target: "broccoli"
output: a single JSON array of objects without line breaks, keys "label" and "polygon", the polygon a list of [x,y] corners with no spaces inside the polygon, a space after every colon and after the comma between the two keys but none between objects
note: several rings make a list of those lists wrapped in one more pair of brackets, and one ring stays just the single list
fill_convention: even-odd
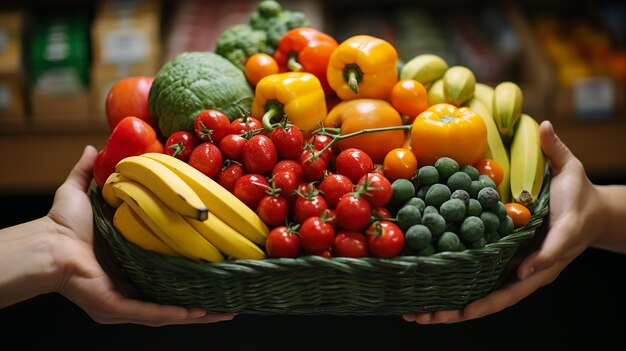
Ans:
[{"label": "broccoli", "polygon": [[267,45],[272,48],[272,53],[276,48],[280,40],[285,33],[290,30],[299,27],[309,26],[310,22],[306,15],[298,11],[284,10],[278,2],[274,0],[262,0],[257,6],[256,10],[250,15],[249,24],[254,30],[260,30],[265,32],[267,36]]},{"label": "broccoli", "polygon": [[268,46],[266,33],[261,30],[256,30],[247,24],[235,24],[224,31],[217,40],[215,52],[224,57],[234,64],[243,71],[247,57],[258,52],[272,54],[274,50],[272,47]]}]

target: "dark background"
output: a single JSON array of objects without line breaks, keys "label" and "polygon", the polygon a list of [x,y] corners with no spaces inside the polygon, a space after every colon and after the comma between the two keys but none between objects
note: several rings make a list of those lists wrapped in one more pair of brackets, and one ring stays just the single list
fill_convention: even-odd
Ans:
[{"label": "dark background", "polygon": [[[380,347],[386,349],[409,347],[416,350],[423,346],[447,349],[461,347],[504,350],[529,349],[549,349],[554,350],[593,345],[595,350],[614,345],[614,349],[625,349],[624,320],[626,313],[626,256],[590,249],[580,256],[551,284],[540,289],[514,306],[499,313],[476,320],[453,325],[421,325],[406,322],[399,316],[280,316],[238,315],[233,321],[202,325],[170,326],[157,328],[134,325],[102,325],[93,321],[79,308],[58,294],[47,294],[0,310],[0,346],[1,350],[87,349],[91,350],[164,349],[209,349],[219,347],[234,349],[350,349]],[[24,197],[3,197],[2,227],[39,217],[46,214],[52,201],[52,195]],[[618,179],[604,182],[625,182]]]}]

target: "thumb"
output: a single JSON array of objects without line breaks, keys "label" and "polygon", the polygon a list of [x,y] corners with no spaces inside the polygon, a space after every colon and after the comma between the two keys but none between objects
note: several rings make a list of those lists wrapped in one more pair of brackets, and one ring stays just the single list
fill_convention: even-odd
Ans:
[{"label": "thumb", "polygon": [[560,170],[570,159],[574,157],[569,149],[556,134],[553,126],[549,120],[543,120],[540,125],[540,139],[541,147],[544,153],[548,158],[552,167],[556,170]]},{"label": "thumb", "polygon": [[65,182],[77,184],[79,188],[83,189],[87,189],[90,183],[91,179],[91,174],[94,161],[97,154],[97,151],[93,145],[87,145],[84,149],[82,154],[80,158],[75,165],[68,176]]}]

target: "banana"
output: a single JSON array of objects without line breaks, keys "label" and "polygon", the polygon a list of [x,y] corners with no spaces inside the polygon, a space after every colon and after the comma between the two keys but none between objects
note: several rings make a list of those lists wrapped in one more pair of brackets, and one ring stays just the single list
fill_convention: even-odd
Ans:
[{"label": "banana", "polygon": [[183,256],[190,259],[197,261],[205,260],[211,262],[219,262],[224,260],[222,253],[212,244],[208,241],[189,224],[181,214],[175,211],[144,186],[133,181],[126,181],[122,182],[118,182],[112,185],[115,195],[130,205],[137,214],[162,241]]},{"label": "banana", "polygon": [[476,96],[468,101],[465,105],[480,115],[485,123],[487,130],[487,147],[483,156],[484,159],[494,159],[503,169],[503,179],[497,188],[501,201],[504,203],[510,202],[511,198],[510,177],[510,162],[508,149],[503,142],[496,124],[488,110],[488,109]]},{"label": "banana", "polygon": [[518,122],[510,147],[511,172],[510,177],[511,192],[514,201],[522,204],[526,206],[532,206],[538,197],[543,183],[546,160],[540,145],[539,132],[539,125],[537,121],[529,115],[522,113]]},{"label": "banana", "polygon": [[444,59],[437,55],[431,54],[422,54],[413,58],[404,64],[400,72],[400,79],[413,79],[422,83],[427,89],[429,85],[436,80],[442,78],[448,67],[448,65]]},{"label": "banana", "polygon": [[520,87],[515,83],[507,81],[498,84],[494,89],[492,111],[493,118],[498,126],[500,133],[505,144],[509,144],[513,137],[515,126],[519,119],[522,112],[523,96]]},{"label": "banana", "polygon": [[493,109],[492,111],[493,102],[494,88],[488,85],[483,83],[477,82],[475,85],[474,98],[478,99],[487,109],[490,115],[493,116]]},{"label": "banana", "polygon": [[125,181],[130,180],[117,172],[113,172],[107,179],[104,184],[101,193],[104,200],[108,205],[114,208],[118,208],[123,201],[116,196],[113,192],[112,187],[113,184],[120,181]]},{"label": "banana", "polygon": [[441,103],[447,102],[446,101],[443,89],[443,79],[439,78],[440,79],[435,80],[429,88],[427,92],[428,92],[428,101],[429,107],[436,104]]},{"label": "banana", "polygon": [[447,102],[456,106],[460,106],[473,97],[475,88],[476,80],[474,73],[468,68],[464,66],[453,66],[446,71],[443,77],[443,89],[445,98]]},{"label": "banana", "polygon": [[225,223],[215,215],[210,214],[207,220],[200,221],[190,218],[185,218],[194,228],[225,255],[237,259],[265,259],[265,252],[258,246],[250,240]]},{"label": "banana", "polygon": [[150,158],[160,162],[173,171],[193,188],[208,207],[211,213],[219,218],[240,233],[258,245],[264,246],[269,230],[267,226],[259,216],[236,196],[213,180],[202,173],[192,166],[185,162],[169,155],[160,153],[145,153],[140,157]]},{"label": "banana", "polygon": [[113,223],[115,227],[126,240],[144,249],[149,250],[166,255],[176,257],[181,257],[181,255],[163,242],[145,223],[135,212],[128,203],[122,201],[120,205],[116,209],[113,218]]},{"label": "banana", "polygon": [[173,171],[159,162],[150,158],[135,156],[131,156],[123,159],[116,165],[116,171],[122,175],[143,185],[148,188],[151,192],[157,195],[160,199],[177,212],[185,216],[200,220],[204,220],[208,218],[208,209],[206,205],[193,188],[191,187]]}]

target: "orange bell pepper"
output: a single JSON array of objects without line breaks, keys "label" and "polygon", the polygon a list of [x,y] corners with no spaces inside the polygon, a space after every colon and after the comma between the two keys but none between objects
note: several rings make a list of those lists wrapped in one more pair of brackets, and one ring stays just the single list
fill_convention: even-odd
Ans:
[{"label": "orange bell pepper", "polygon": [[382,39],[367,35],[356,35],[345,40],[337,47],[331,56],[328,65],[327,76],[330,86],[341,99],[346,100],[358,98],[371,98],[387,100],[393,87],[398,79],[397,65],[398,61],[398,54],[394,47],[388,42]]},{"label": "orange bell pepper", "polygon": [[[340,102],[329,112],[324,121],[324,128],[341,128],[341,136],[369,129],[391,127],[398,127],[403,125],[401,116],[387,101],[378,99],[354,99]],[[402,146],[405,140],[405,130],[395,129],[367,133],[338,140],[337,145],[342,149],[353,147],[363,150],[377,163],[382,163],[386,154],[391,150]]]},{"label": "orange bell pepper", "polygon": [[265,129],[269,131],[273,130],[272,121],[277,116],[280,120],[286,115],[289,122],[297,126],[307,136],[322,123],[327,113],[326,98],[319,79],[311,73],[305,72],[283,72],[264,77],[256,84],[255,95],[251,109],[252,115],[259,116]]},{"label": "orange bell pepper", "polygon": [[332,53],[338,46],[337,41],[329,35],[316,29],[309,27],[299,27],[291,30],[283,35],[274,54],[274,57],[279,66],[281,72],[289,71],[304,72],[308,72],[313,74],[319,79],[326,94],[333,92],[327,81],[326,73],[329,60]]},{"label": "orange bell pepper", "polygon": [[461,165],[473,165],[481,159],[487,146],[487,129],[482,117],[468,107],[459,108],[451,104],[445,103],[440,103],[432,106],[417,116],[411,127],[411,149],[417,158],[419,165],[433,165],[438,158],[446,156],[454,159]]}]

